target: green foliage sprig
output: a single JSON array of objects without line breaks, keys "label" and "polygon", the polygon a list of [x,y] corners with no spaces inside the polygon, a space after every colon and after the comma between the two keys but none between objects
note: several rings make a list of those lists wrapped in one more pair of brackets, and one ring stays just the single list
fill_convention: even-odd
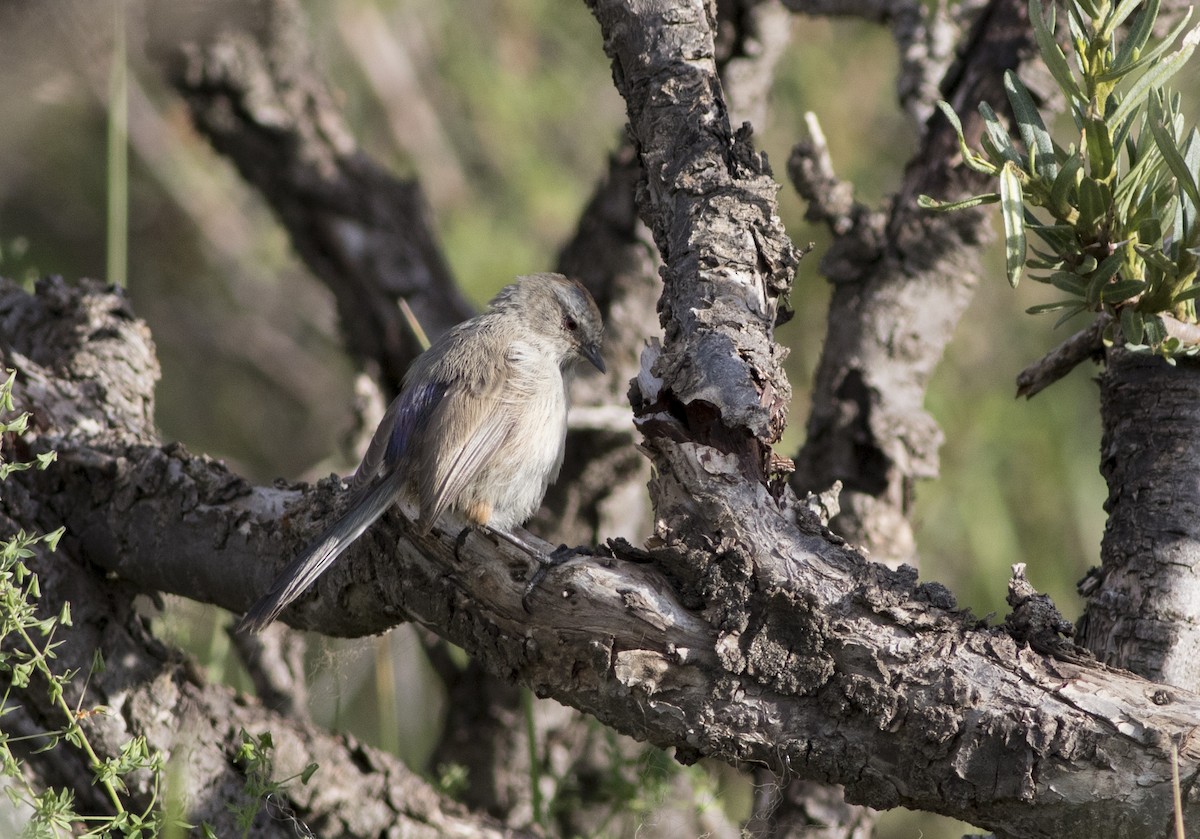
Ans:
[{"label": "green foliage sprig", "polygon": [[[100,758],[81,725],[83,719],[106,712],[105,707],[72,707],[65,698],[66,687],[77,671],[56,671],[53,665],[60,642],[54,639],[59,629],[71,626],[70,604],[65,604],[57,615],[41,618],[36,613],[41,594],[39,578],[25,562],[36,555],[35,547],[54,552],[65,530],[61,528],[47,534],[29,534],[22,530],[0,542],[0,678],[5,686],[0,698],[0,774],[9,782],[3,787],[13,808],[26,807],[32,814],[22,835],[30,837],[91,836],[119,835],[133,839],[158,835],[168,822],[157,800],[164,766],[161,753],[150,749],[144,737],[135,737],[124,744],[116,757]],[[54,749],[65,743],[83,752],[98,784],[112,804],[113,814],[87,816],[76,811],[73,791],[53,789],[36,790],[23,773],[21,761],[13,752],[13,745],[25,739],[37,739],[39,751]],[[61,714],[61,728],[23,737],[11,737],[2,727],[4,716],[17,710],[16,697],[35,689],[47,690],[51,706]],[[16,374],[10,370],[7,379],[0,383],[0,437],[24,434],[28,424],[28,413],[16,414],[12,395]],[[128,809],[121,795],[126,789],[123,778],[141,769],[152,773],[154,794],[141,812]],[[34,462],[5,461],[0,450],[0,481],[17,472],[32,468],[47,469],[56,458],[53,452],[38,456]],[[97,657],[92,671],[100,670],[104,663]]]},{"label": "green foliage sprig", "polygon": [[311,839],[314,835],[292,810],[280,801],[280,794],[291,781],[297,780],[306,785],[320,766],[316,763],[309,763],[302,772],[280,780],[272,780],[274,770],[272,754],[274,747],[272,735],[268,731],[256,737],[242,729],[240,733],[242,742],[235,756],[236,761],[243,766],[246,778],[245,791],[248,800],[243,804],[230,807],[244,836],[249,836],[259,811],[264,807],[271,818],[290,823],[295,835]]},{"label": "green foliage sprig", "polygon": [[[1004,226],[1007,277],[1014,288],[1027,268],[1031,279],[1054,286],[1069,295],[1064,299],[1030,308],[1029,313],[1063,311],[1058,324],[1083,311],[1105,312],[1114,317],[1128,345],[1148,347],[1167,356],[1196,349],[1168,336],[1163,315],[1194,323],[1200,287],[1196,282],[1200,227],[1195,216],[1200,205],[1200,133],[1184,126],[1179,96],[1163,86],[1192,56],[1200,29],[1185,32],[1192,10],[1160,41],[1152,42],[1153,26],[1159,11],[1159,0],[1074,0],[1066,4],[1072,64],[1055,39],[1056,6],[1030,0],[1030,18],[1040,53],[1067,100],[1079,139],[1064,148],[1054,141],[1030,93],[1012,71],[1005,74],[1005,90],[1017,124],[1014,136],[986,102],[978,106],[985,125],[979,154],[968,147],[959,118],[945,101],[938,104],[957,132],[965,165],[999,179],[999,191],[945,203],[922,195],[918,202],[927,209],[948,210],[999,202]],[[1042,241],[1042,248],[1027,244],[1030,232]],[[1118,29],[1136,12],[1131,23],[1120,35]],[[1115,337],[1111,323],[1105,337],[1110,341]]]}]

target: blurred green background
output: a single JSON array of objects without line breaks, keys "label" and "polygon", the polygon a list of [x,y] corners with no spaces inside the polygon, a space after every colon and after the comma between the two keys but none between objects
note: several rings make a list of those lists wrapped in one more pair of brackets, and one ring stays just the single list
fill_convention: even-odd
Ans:
[{"label": "blurred green background", "polygon": [[[406,0],[352,0],[335,4],[309,1],[313,43],[339,91],[353,129],[368,152],[401,173],[418,175],[432,204],[446,254],[469,297],[481,303],[516,274],[551,268],[624,127],[623,105],[612,86],[597,27],[583,4],[543,0],[453,0],[437,4]],[[191,129],[183,107],[136,49],[136,26],[131,30],[129,286],[136,309],[152,326],[163,368],[157,412],[165,436],[220,457],[255,480],[310,478],[353,467],[345,439],[351,427],[352,369],[341,349],[330,295],[300,266],[267,207]],[[1025,561],[1032,581],[1072,617],[1079,613],[1073,584],[1098,557],[1104,489],[1097,467],[1099,431],[1094,371],[1082,368],[1031,402],[1014,400],[1016,372],[1071,332],[1022,311],[1048,298],[1040,286],[1009,290],[998,251],[987,257],[985,279],[934,381],[928,405],[946,433],[941,479],[919,486],[917,515],[923,578],[942,581],[977,613],[1002,615],[1010,564]],[[0,35],[0,273],[15,277],[105,275],[106,97],[113,31],[95,2],[31,7]],[[860,199],[878,204],[898,183],[916,136],[894,103],[895,48],[887,31],[868,24],[799,19],[773,91],[770,123],[754,128],[780,175],[809,109],[821,119],[839,174],[855,183]],[[399,631],[384,639],[329,646],[313,661],[313,702],[319,718],[388,746],[419,765],[437,719],[439,698],[427,679],[412,678],[424,662],[416,640]],[[814,242],[817,250],[802,262],[792,299],[798,314],[778,335],[792,350],[788,366],[797,397],[782,454],[794,453],[803,433],[809,385],[822,338],[827,289],[816,268],[828,238],[803,220],[803,206],[788,186],[780,194],[784,222],[797,245]],[[224,678],[237,679],[215,611],[177,602],[166,619],[173,632]],[[923,814],[886,814],[880,837],[959,837],[965,826]],[[395,707],[429,712],[396,715]]]}]

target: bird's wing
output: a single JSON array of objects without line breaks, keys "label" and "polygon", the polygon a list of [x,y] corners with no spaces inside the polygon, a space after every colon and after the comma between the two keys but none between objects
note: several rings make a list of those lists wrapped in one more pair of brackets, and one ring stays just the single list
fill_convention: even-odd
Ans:
[{"label": "bird's wing", "polygon": [[509,435],[513,425],[497,400],[481,400],[474,403],[470,412],[463,417],[469,423],[453,423],[459,426],[452,435],[446,424],[442,425],[443,433],[432,451],[429,464],[421,471],[420,492],[423,524],[430,526],[447,507],[454,505],[463,491],[491,460]]},{"label": "bird's wing", "polygon": [[512,400],[504,398],[509,388],[510,373],[498,369],[508,364],[503,355],[491,356],[494,369],[488,371],[476,370],[476,374],[459,381],[448,390],[428,423],[429,433],[420,435],[420,449],[413,452],[415,458],[421,458],[419,490],[422,523],[429,528],[447,507],[454,506],[467,486],[490,462],[511,435],[515,424]]},{"label": "bird's wing", "polygon": [[395,465],[403,458],[415,438],[421,435],[448,389],[447,383],[436,381],[405,388],[390,404],[373,436],[365,454],[351,481],[351,488],[361,490],[388,465]]}]

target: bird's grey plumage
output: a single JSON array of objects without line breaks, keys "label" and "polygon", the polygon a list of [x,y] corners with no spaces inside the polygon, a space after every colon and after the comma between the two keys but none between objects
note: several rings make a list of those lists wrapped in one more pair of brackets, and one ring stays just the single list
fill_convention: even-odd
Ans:
[{"label": "bird's grey plumage", "polygon": [[603,328],[597,306],[583,286],[556,273],[522,277],[497,294],[485,312],[451,329],[415,361],[408,372],[401,393],[388,408],[351,483],[355,495],[347,511],[280,575],[270,590],[243,618],[241,628],[257,631],[277,617],[299,595],[405,491],[413,493],[419,502],[418,528],[427,533],[445,510],[456,509],[474,524],[506,531],[528,519],[538,509],[547,487],[557,476],[562,463],[568,404],[567,388],[576,363],[585,358],[603,372],[600,350]]}]

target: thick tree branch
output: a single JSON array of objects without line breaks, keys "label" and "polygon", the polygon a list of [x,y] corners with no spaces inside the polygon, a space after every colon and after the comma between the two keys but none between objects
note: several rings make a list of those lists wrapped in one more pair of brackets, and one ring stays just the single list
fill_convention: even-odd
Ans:
[{"label": "thick tree branch", "polygon": [[770,447],[783,428],[790,389],[782,368],[783,351],[770,339],[781,295],[789,289],[798,256],[776,215],[774,197],[777,189],[764,160],[742,137],[734,138],[720,91],[710,19],[703,4],[629,6],[614,2],[590,3],[601,26],[618,90],[623,94],[645,178],[639,207],[663,258],[664,290],[659,310],[666,341],[648,374],[667,385],[649,394],[644,387],[634,405],[644,435],[673,434],[666,427],[678,421],[697,439],[735,457],[749,480],[764,481],[770,472]]},{"label": "thick tree branch", "polygon": [[[469,539],[463,561],[454,560],[450,534],[426,555],[393,548],[381,533],[332,570],[341,587],[288,613],[295,621],[333,621],[335,612],[373,613],[376,629],[392,614],[407,612],[461,644],[499,673],[522,680],[635,736],[675,748],[682,759],[704,755],[845,783],[852,799],[880,806],[906,805],[948,813],[1019,836],[1111,835],[1114,826],[1165,825],[1170,813],[1169,738],[1180,736],[1185,787],[1196,777],[1200,750],[1184,737],[1200,709],[1200,697],[1166,690],[1121,672],[1043,657],[952,609],[946,591],[870,564],[823,538],[806,514],[744,482],[734,458],[680,443],[700,455],[699,467],[716,479],[696,498],[672,497],[696,508],[689,518],[713,523],[698,539],[724,532],[721,562],[738,568],[743,550],[753,550],[760,593],[749,598],[745,631],[722,629],[678,602],[667,580],[643,563],[613,560],[578,564],[526,615],[508,565]],[[242,607],[254,596],[245,576],[261,563],[234,563],[218,572],[239,579],[241,591],[211,583],[213,547],[250,543],[282,564],[288,554],[272,494],[231,480],[226,469],[176,449],[154,456],[116,434],[119,424],[93,425],[64,436],[41,423],[37,449],[57,440],[62,461],[47,473],[23,473],[17,486],[36,489],[47,525],[63,522],[79,548],[108,544],[120,553],[114,569],[141,588],[172,579],[176,589],[217,592],[227,606]],[[96,415],[122,424],[137,401],[104,402],[105,394],[134,392],[128,370],[103,371],[86,362],[92,348],[131,343],[126,354],[135,359],[146,337],[111,293],[80,293],[78,305],[101,316],[87,328],[60,333],[59,356],[27,340],[73,308],[71,292],[48,285],[36,299],[8,285],[0,297],[0,313],[29,326],[3,332],[4,363],[20,366],[21,390],[39,418],[66,417],[93,401]],[[707,562],[696,547],[676,543],[645,554],[619,547],[617,553],[661,564],[669,552],[692,549],[691,559]],[[50,381],[33,356],[76,375]],[[89,603],[129,597],[117,587]],[[1200,805],[1185,804],[1188,819],[1200,818]],[[404,529],[397,516],[383,531]],[[88,555],[113,563],[103,550]]]},{"label": "thick tree branch", "polygon": [[1102,566],[1083,581],[1088,600],[1081,624],[1083,642],[1104,661],[1164,683],[1194,690],[1200,686],[1200,543],[1200,439],[1196,414],[1200,399],[1200,368],[1193,359],[1182,358],[1173,366],[1156,356],[1115,346],[1105,352],[1105,369],[1100,379],[1103,432],[1100,467],[1110,490],[1104,507],[1109,515],[1101,548]]},{"label": "thick tree branch", "polygon": [[[643,427],[659,473],[652,486],[661,528],[647,553],[615,544],[616,559],[571,565],[538,600],[532,619],[519,608],[520,587],[485,537],[472,537],[457,562],[447,533],[414,547],[396,516],[350,553],[288,619],[347,631],[370,631],[405,613],[436,628],[502,673],[586,710],[623,731],[674,747],[683,760],[704,755],[845,783],[851,798],[878,806],[899,804],[950,813],[1013,835],[1086,835],[1118,826],[1164,826],[1169,816],[1168,737],[1189,731],[1200,701],[1189,694],[1168,695],[1135,677],[1041,656],[958,612],[944,589],[868,564],[827,535],[790,494],[768,491],[759,447],[773,426],[772,401],[750,403],[749,393],[777,382],[769,338],[771,306],[762,276],[780,277],[778,260],[745,261],[733,249],[735,272],[711,268],[699,236],[713,220],[704,210],[723,200],[735,217],[746,200],[770,232],[771,199],[723,180],[722,161],[743,177],[748,171],[726,128],[692,108],[691,90],[718,90],[707,78],[711,46],[699,8],[672,16],[674,31],[652,10],[642,17],[607,7],[597,11],[608,38],[619,27],[647,49],[685,46],[688,63],[615,52],[641,153],[650,162],[644,209],[667,255],[666,335],[657,410]],[[251,488],[209,462],[104,433],[105,425],[62,438],[43,425],[42,446],[58,438],[64,461],[53,474],[55,511],[95,549],[91,556],[147,588],[168,584],[241,609],[269,572],[248,555],[286,560],[300,520],[279,517],[284,502],[302,497],[299,490]],[[23,317],[4,337],[6,361],[39,378]],[[721,362],[718,371],[699,378],[689,367],[681,345]],[[1200,758],[1196,746],[1183,742],[1181,770],[1190,788]],[[722,360],[713,348],[744,340],[753,352]],[[325,487],[304,498],[307,513],[331,498]],[[736,238],[769,254],[751,226]],[[675,159],[662,153],[679,136],[691,144]],[[33,306],[22,293],[10,289],[4,306]],[[225,557],[248,557],[216,571],[213,546]],[[674,72],[682,73],[689,95],[673,98]],[[1135,789],[1114,780],[1130,773],[1142,779]],[[726,330],[757,330],[758,338],[726,335]],[[713,406],[701,414],[697,384]],[[716,151],[715,173],[698,164]],[[681,116],[692,132],[667,130]],[[713,305],[695,295],[721,291]],[[47,388],[33,388],[28,397],[52,396]],[[400,563],[405,575],[385,574]]]}]

